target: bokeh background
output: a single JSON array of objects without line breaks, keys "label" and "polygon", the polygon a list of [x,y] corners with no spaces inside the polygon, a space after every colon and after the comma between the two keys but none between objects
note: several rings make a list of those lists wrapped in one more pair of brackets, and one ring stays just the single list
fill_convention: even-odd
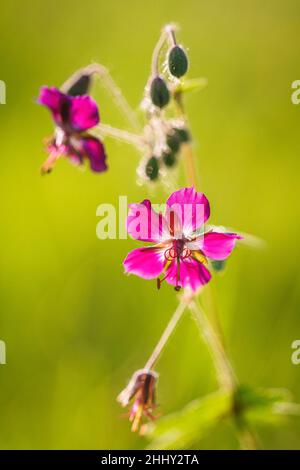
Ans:
[{"label": "bokeh background", "polygon": [[[231,356],[241,381],[255,386],[288,388],[300,402],[300,367],[291,363],[291,342],[300,338],[299,293],[299,203],[300,106],[291,104],[291,82],[300,78],[299,63],[300,46],[299,33],[300,6],[298,0],[238,1],[117,1],[87,0],[83,2],[34,0],[30,2],[13,0],[1,6],[0,77],[7,84],[7,104],[0,106],[1,134],[1,202],[0,337],[7,344],[7,364],[0,366],[0,448],[70,448],[135,449],[145,447],[145,439],[132,434],[115,399],[133,371],[144,364],[177,303],[173,289],[166,285],[158,293],[153,283],[123,275],[122,261],[128,251],[137,245],[133,240],[100,241],[96,237],[96,207],[103,202],[117,204],[119,195],[127,195],[130,202],[139,201],[149,195],[147,187],[137,187],[135,171],[140,156],[132,148],[106,139],[110,170],[102,176],[80,171],[61,160],[49,177],[40,177],[39,168],[44,158],[43,139],[53,131],[48,113],[34,102],[42,84],[59,86],[76,69],[96,60],[109,67],[131,104],[137,108],[148,74],[152,50],[163,24],[171,20],[181,24],[180,41],[189,49],[190,63],[189,77],[207,76],[208,86],[203,92],[188,96],[187,106],[194,135],[202,188],[210,199],[212,210],[211,221],[255,234],[267,241],[266,249],[258,251],[241,246],[230,259],[226,273],[213,281],[212,285]],[[160,411],[165,414],[179,409],[191,400],[217,389],[210,357],[191,318],[187,314],[172,339],[158,365]],[[265,448],[300,448],[300,419],[278,427],[259,427],[257,432]],[[232,430],[224,423],[198,444],[198,448],[236,448],[237,443]],[[103,122],[124,127],[124,123],[102,92],[97,92]],[[159,186],[151,196],[154,202],[164,202],[167,193]]]}]

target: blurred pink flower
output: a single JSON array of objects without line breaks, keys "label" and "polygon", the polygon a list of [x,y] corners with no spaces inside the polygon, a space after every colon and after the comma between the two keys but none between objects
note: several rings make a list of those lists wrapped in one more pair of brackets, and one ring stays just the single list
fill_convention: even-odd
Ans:
[{"label": "blurred pink flower", "polygon": [[[223,233],[212,231],[204,232],[204,223],[208,220],[210,213],[209,202],[203,193],[196,192],[193,187],[179,190],[171,194],[166,203],[165,215],[153,211],[150,200],[145,200],[140,204],[131,204],[127,221],[127,231],[133,238],[147,242],[154,242],[154,245],[135,249],[129,253],[123,263],[126,273],[131,273],[146,279],[157,278],[158,289],[164,280],[175,286],[176,290],[188,287],[195,291],[210,281],[211,275],[207,268],[208,260],[223,260],[229,256],[235,245],[236,240],[242,238],[234,233]],[[158,277],[163,274],[163,279]]]},{"label": "blurred pink flower", "polygon": [[86,95],[80,96],[73,96],[63,93],[57,88],[42,87],[39,95],[38,102],[48,108],[51,112],[56,128],[53,136],[47,143],[47,149],[49,153],[49,157],[42,166],[42,172],[46,173],[51,171],[56,161],[61,155],[69,158],[71,162],[78,165],[82,164],[85,157],[89,160],[91,169],[96,172],[101,172],[107,170],[105,150],[102,142],[98,139],[88,134],[86,131],[97,125],[100,119],[97,105],[93,99]]}]

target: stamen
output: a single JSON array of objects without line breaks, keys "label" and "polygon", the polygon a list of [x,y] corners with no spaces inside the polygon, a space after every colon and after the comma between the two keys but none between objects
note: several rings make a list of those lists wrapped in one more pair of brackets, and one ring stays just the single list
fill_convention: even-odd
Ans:
[{"label": "stamen", "polygon": [[[171,259],[166,258],[166,251],[165,253],[165,257],[167,261],[165,265],[161,274],[165,274],[163,278],[162,279],[158,278],[156,279],[157,285],[157,289],[159,290],[163,281],[165,280],[168,274],[166,272],[170,265],[172,260],[172,257]],[[165,250],[168,251],[170,250]]]},{"label": "stamen", "polygon": [[171,211],[170,214],[170,232],[171,236],[174,236],[175,228],[175,216],[174,211]]},{"label": "stamen", "polygon": [[182,252],[180,257],[182,258],[180,259],[185,259],[189,258],[191,254],[191,250],[189,250],[189,249],[185,247]]},{"label": "stamen", "polygon": [[139,404],[135,415],[132,420],[133,424],[132,425],[132,429],[131,427],[132,432],[136,432],[138,430],[139,424],[141,420],[142,417],[143,407],[141,404]]},{"label": "stamen", "polygon": [[179,284],[180,280],[180,258],[181,257],[177,256],[177,267],[176,284],[175,289],[176,291],[180,291],[181,287]]},{"label": "stamen", "polygon": [[161,287],[162,282],[166,279],[167,275],[167,273],[162,279],[158,278],[156,279],[157,283],[157,289],[159,290]]},{"label": "stamen", "polygon": [[177,254],[176,256],[176,251],[174,247],[170,247],[172,248],[168,249],[164,252],[164,256],[167,261],[171,261],[176,258]]},{"label": "stamen", "polygon": [[51,172],[56,161],[61,155],[58,151],[54,150],[52,150],[48,157],[43,164],[41,168],[41,174],[43,175]]},{"label": "stamen", "polygon": [[203,253],[199,250],[200,251],[193,250],[192,254],[195,259],[202,264],[206,265],[208,264],[207,259]]}]

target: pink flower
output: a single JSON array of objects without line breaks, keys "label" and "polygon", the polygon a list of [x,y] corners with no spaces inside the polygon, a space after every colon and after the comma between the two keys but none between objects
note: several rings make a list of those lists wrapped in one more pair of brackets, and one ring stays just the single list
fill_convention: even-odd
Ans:
[{"label": "pink flower", "polygon": [[47,143],[47,149],[49,153],[49,157],[42,166],[42,172],[46,173],[51,171],[57,159],[61,156],[69,157],[70,161],[77,165],[82,164],[84,159],[88,159],[92,170],[96,172],[101,172],[107,169],[106,162],[106,158],[104,146],[100,140],[88,134],[87,131],[99,123],[99,113],[96,103],[88,95],[78,96],[73,96],[63,93],[57,88],[42,87],[39,95],[38,102],[46,107],[51,111],[55,126],[55,131],[53,136]]},{"label": "pink flower", "polygon": [[127,231],[133,238],[147,242],[154,242],[154,245],[135,249],[129,253],[123,263],[126,273],[131,273],[146,279],[157,278],[157,285],[159,289],[165,279],[169,284],[174,285],[176,290],[189,287],[194,291],[210,281],[211,275],[207,268],[209,260],[224,260],[229,256],[235,245],[236,240],[242,238],[235,233],[222,233],[211,230],[207,232],[204,231],[204,223],[208,220],[210,213],[209,202],[203,193],[196,192],[193,187],[179,190],[171,194],[166,203],[165,216],[154,211],[149,200],[145,200],[140,204],[131,204],[127,221]]}]

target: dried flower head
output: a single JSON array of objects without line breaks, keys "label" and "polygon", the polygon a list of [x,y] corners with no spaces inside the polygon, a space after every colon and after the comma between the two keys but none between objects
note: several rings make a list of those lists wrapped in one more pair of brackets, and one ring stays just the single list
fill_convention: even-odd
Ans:
[{"label": "dried flower head", "polygon": [[129,414],[129,418],[132,423],[132,431],[135,432],[139,429],[143,415],[152,420],[155,418],[152,414],[155,404],[155,388],[158,378],[158,374],[151,370],[145,369],[140,369],[134,373],[126,388],[121,392],[117,398],[118,402],[124,407],[127,407],[132,400],[132,406]]}]

